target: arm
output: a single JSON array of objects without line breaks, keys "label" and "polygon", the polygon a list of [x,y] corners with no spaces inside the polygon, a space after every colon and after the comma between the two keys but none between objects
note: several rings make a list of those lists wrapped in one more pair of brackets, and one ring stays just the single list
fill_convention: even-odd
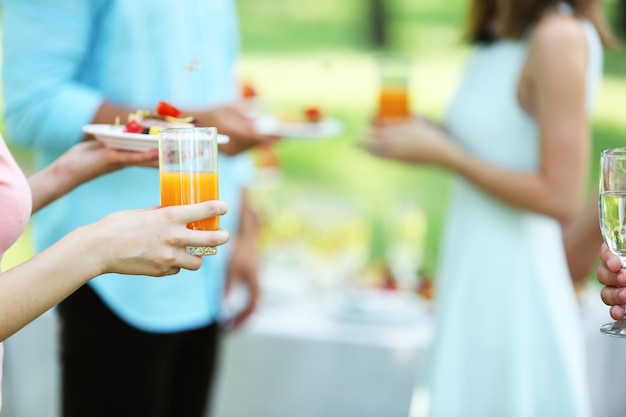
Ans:
[{"label": "arm", "polygon": [[599,229],[598,212],[598,204],[597,197],[590,200],[582,212],[573,221],[563,226],[563,232],[564,246],[570,272],[575,287],[580,288],[587,280],[594,265],[598,261],[597,248],[601,245],[603,240]]},{"label": "arm", "polygon": [[196,231],[186,228],[187,223],[203,218],[225,214],[226,205],[218,200],[199,204],[117,212],[97,222],[77,229],[26,262],[0,274],[0,341],[5,339],[38,316],[62,300],[90,279],[104,273],[115,273],[135,275],[163,276],[175,274],[182,268],[196,270],[202,265],[202,258],[187,254],[185,246],[214,246],[224,244],[228,239],[228,231]]},{"label": "arm", "polygon": [[257,302],[260,295],[259,274],[259,258],[256,243],[256,236],[258,229],[258,219],[247,198],[244,193],[242,204],[240,226],[239,231],[236,236],[233,243],[233,250],[227,274],[225,290],[227,294],[236,281],[240,281],[244,283],[247,289],[248,295],[246,306],[232,320],[232,327],[237,328],[243,324],[256,309]]},{"label": "arm", "polygon": [[102,0],[81,1],[77,0],[33,0],[26,2],[19,0],[1,0],[2,12],[2,40],[3,70],[2,74],[5,127],[8,139],[19,146],[36,146],[41,149],[48,149],[61,153],[82,139],[82,126],[89,123],[102,101],[101,93],[85,85],[75,78],[89,53],[94,28],[91,26],[104,4]]},{"label": "arm", "polygon": [[541,146],[540,168],[535,172],[515,171],[488,164],[476,158],[457,145],[444,131],[424,120],[417,120],[407,125],[383,127],[375,130],[375,139],[366,145],[375,154],[404,161],[433,164],[452,170],[500,200],[518,207],[550,215],[562,221],[570,219],[580,210],[586,178],[589,147],[588,121],[585,110],[586,39],[581,25],[572,19],[560,18],[538,28],[533,47],[528,59],[527,103],[538,124]]},{"label": "arm", "polygon": [[87,141],[76,145],[60,157],[52,164],[32,175],[28,179],[33,198],[33,213],[60,197],[66,194],[81,184],[99,176],[131,165],[155,166],[158,162],[158,150],[143,152],[133,152],[121,151],[104,147],[101,143],[94,141]]}]

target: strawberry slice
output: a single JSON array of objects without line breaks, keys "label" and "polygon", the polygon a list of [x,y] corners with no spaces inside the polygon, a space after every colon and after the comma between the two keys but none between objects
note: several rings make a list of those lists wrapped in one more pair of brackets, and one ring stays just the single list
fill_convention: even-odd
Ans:
[{"label": "strawberry slice", "polygon": [[125,126],[125,131],[129,133],[141,133],[145,130],[145,126],[135,120],[130,120]]},{"label": "strawberry slice", "polygon": [[256,90],[249,84],[248,84],[243,83],[241,87],[242,91],[242,97],[247,98],[253,98],[257,96]]},{"label": "strawberry slice", "polygon": [[175,118],[179,116],[181,112],[179,109],[172,105],[168,103],[163,101],[159,101],[157,104],[156,109],[157,114],[164,117],[166,116],[170,116]]},{"label": "strawberry slice", "polygon": [[312,107],[309,107],[304,110],[304,114],[306,118],[306,120],[312,123],[316,123],[322,120],[322,113],[318,107],[316,107],[310,106]]}]

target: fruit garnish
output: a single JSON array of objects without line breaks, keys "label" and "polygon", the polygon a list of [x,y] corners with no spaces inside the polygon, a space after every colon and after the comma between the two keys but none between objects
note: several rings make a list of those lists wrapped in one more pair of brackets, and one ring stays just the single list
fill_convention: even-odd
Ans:
[{"label": "fruit garnish", "polygon": [[172,105],[164,101],[159,101],[157,104],[156,109],[156,113],[161,116],[165,117],[166,116],[174,117],[174,118],[178,117],[181,113],[179,109]]},{"label": "fruit garnish", "polygon": [[168,122],[170,123],[185,124],[195,124],[195,119],[193,116],[179,117],[164,116],[163,119]]},{"label": "fruit garnish", "polygon": [[129,133],[143,133],[146,128],[145,126],[133,119],[131,119],[125,126],[125,131]]},{"label": "fruit garnish", "polygon": [[250,85],[245,83],[243,85],[242,83],[241,91],[242,97],[247,98],[253,98],[257,96],[256,90]]},{"label": "fruit garnish", "polygon": [[395,279],[390,275],[385,275],[384,278],[382,285],[382,289],[387,290],[393,291],[398,289],[398,285]]},{"label": "fruit garnish", "polygon": [[152,126],[148,128],[146,133],[150,135],[158,135],[159,131],[163,129],[161,126]]},{"label": "fruit garnish", "polygon": [[312,123],[316,123],[322,120],[322,113],[321,111],[318,107],[312,106],[304,109],[304,114],[307,121]]},{"label": "fruit garnish", "polygon": [[428,300],[432,300],[434,297],[434,289],[433,282],[432,278],[428,277],[422,277],[419,282],[417,291],[419,295]]},{"label": "fruit garnish", "polygon": [[[199,70],[201,67],[200,61],[192,60],[184,68],[185,71],[183,76],[169,101],[174,102],[179,93],[184,85],[190,73],[193,71]],[[177,118],[181,114],[181,110],[169,103],[164,101],[158,101],[156,108],[156,112],[159,116],[166,117],[172,117]]]}]

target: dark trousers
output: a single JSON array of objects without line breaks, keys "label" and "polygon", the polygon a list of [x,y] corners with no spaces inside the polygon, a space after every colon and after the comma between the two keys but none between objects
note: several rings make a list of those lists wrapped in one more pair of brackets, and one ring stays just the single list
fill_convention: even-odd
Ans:
[{"label": "dark trousers", "polygon": [[148,333],[130,326],[124,322],[109,309],[89,286],[85,285],[59,305],[62,329],[61,338],[62,378],[62,417],[204,417],[209,403],[209,397],[216,364],[219,330],[216,324],[195,330],[175,333]]}]

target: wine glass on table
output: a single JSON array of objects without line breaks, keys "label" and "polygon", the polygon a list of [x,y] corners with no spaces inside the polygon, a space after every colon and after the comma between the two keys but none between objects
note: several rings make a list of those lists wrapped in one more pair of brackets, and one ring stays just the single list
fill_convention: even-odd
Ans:
[{"label": "wine glass on table", "polygon": [[[601,154],[599,186],[599,216],[601,232],[604,240],[609,249],[620,258],[622,268],[626,268],[626,148],[605,149]],[[599,329],[603,333],[610,336],[626,338],[626,316],[621,319],[604,325]]]},{"label": "wine glass on table", "polygon": [[396,284],[399,289],[413,292],[417,291],[419,278],[418,272],[422,264],[427,228],[427,218],[422,208],[414,202],[406,201],[400,201],[393,204],[384,220],[385,258]]}]

